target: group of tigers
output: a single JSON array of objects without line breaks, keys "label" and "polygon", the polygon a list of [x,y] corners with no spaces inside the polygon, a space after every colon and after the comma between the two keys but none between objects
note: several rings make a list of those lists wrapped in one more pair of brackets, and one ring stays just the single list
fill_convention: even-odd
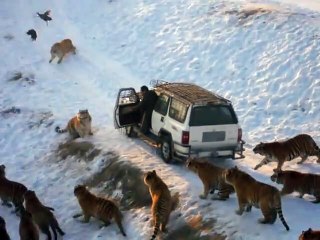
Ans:
[{"label": "group of tigers", "polygon": [[[235,214],[242,215],[244,211],[249,212],[253,206],[261,209],[263,217],[258,222],[265,224],[273,224],[278,216],[288,232],[289,227],[283,216],[281,205],[281,196],[297,191],[301,197],[305,194],[311,194],[315,196],[315,203],[320,203],[320,175],[281,170],[283,163],[299,156],[303,159],[299,163],[304,162],[308,156],[317,156],[320,163],[320,150],[313,139],[308,134],[302,134],[286,141],[258,144],[253,151],[266,157],[253,169],[256,169],[271,161],[276,161],[278,165],[270,179],[284,186],[281,191],[270,185],[258,181],[237,167],[227,169],[216,166],[202,159],[190,157],[186,162],[186,167],[197,174],[201,180],[204,188],[203,193],[199,197],[203,199],[207,198],[209,193],[214,194],[215,190],[219,191],[211,199],[224,200],[228,199],[231,193],[236,192],[239,207]],[[39,240],[39,229],[51,240],[50,228],[54,235],[54,239],[57,240],[57,231],[61,236],[65,234],[60,227],[53,213],[54,209],[41,203],[34,191],[29,190],[23,184],[9,180],[5,177],[5,166],[0,164],[0,196],[3,205],[10,206],[12,202],[15,207],[15,213],[19,213],[20,217],[19,232],[21,240]],[[152,201],[151,211],[154,230],[151,240],[155,239],[159,231],[165,232],[171,212],[176,209],[179,203],[179,194],[177,193],[172,196],[167,185],[157,174],[155,170],[144,173],[144,183],[148,186]],[[94,217],[101,220],[107,227],[113,219],[118,226],[122,235],[126,236],[122,223],[123,216],[116,203],[112,200],[96,196],[88,190],[85,185],[76,185],[73,192],[83,212],[72,217],[76,218],[83,215],[83,222],[89,222],[90,218]],[[55,128],[58,133],[68,132],[73,139],[92,135],[91,123],[93,119],[87,110],[79,110],[75,117],[70,119],[65,129]],[[299,240],[311,240],[320,239],[320,232],[309,229],[301,233]],[[11,240],[7,233],[4,219],[0,216],[0,240]]]},{"label": "group of tigers", "polygon": [[[209,191],[212,195],[217,189],[218,193],[211,199],[224,200],[228,199],[230,194],[236,192],[239,207],[235,214],[242,215],[244,211],[249,212],[253,206],[260,208],[263,216],[258,222],[265,224],[266,223],[273,224],[277,218],[277,214],[287,231],[289,231],[289,227],[283,216],[281,205],[281,196],[292,193],[295,191],[299,192],[299,197],[303,197],[304,194],[312,194],[315,198],[314,203],[320,203],[320,175],[309,173],[302,173],[294,171],[282,171],[281,168],[285,161],[289,161],[299,156],[303,159],[297,163],[304,163],[308,156],[317,156],[317,162],[320,163],[320,150],[312,137],[306,134],[300,134],[288,140],[280,142],[261,143],[255,146],[253,151],[266,157],[255,167],[255,170],[271,161],[276,161],[278,165],[271,177],[272,181],[283,185],[281,192],[273,186],[258,181],[248,174],[241,170],[236,166],[229,169],[221,168],[201,159],[193,158],[189,158],[186,164],[187,168],[198,174],[199,177],[203,184],[203,194],[198,196],[203,199],[207,198]],[[303,231],[299,237],[299,240],[320,240],[320,231],[315,231],[310,228],[306,231]]]}]

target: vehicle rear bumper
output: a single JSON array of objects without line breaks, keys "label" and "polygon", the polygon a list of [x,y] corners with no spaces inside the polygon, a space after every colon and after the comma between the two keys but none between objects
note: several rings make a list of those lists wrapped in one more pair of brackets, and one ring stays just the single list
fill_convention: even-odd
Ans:
[{"label": "vehicle rear bumper", "polygon": [[239,146],[237,145],[233,145],[225,147],[215,148],[195,148],[189,145],[182,145],[178,143],[174,143],[174,150],[177,155],[183,157],[188,157],[192,156],[201,157],[207,156],[214,157],[234,157],[235,152],[238,150]]}]

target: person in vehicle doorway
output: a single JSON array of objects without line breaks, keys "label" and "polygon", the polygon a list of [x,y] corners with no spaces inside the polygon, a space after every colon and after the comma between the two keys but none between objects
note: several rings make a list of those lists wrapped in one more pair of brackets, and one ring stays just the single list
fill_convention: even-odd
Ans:
[{"label": "person in vehicle doorway", "polygon": [[145,86],[141,86],[140,90],[142,97],[142,99],[139,104],[127,110],[127,113],[135,111],[140,110],[142,114],[141,125],[140,131],[144,134],[148,133],[148,132],[151,127],[151,125],[152,113],[158,97],[154,90],[149,90],[147,86],[143,85]]}]

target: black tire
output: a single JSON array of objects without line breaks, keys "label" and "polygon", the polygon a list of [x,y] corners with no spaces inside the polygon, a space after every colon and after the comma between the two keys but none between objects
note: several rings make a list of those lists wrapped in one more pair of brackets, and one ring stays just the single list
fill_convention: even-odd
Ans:
[{"label": "black tire", "polygon": [[171,163],[172,161],[172,155],[173,157],[172,148],[172,142],[170,138],[168,137],[163,137],[161,141],[160,149],[161,155],[162,158],[165,163]]}]

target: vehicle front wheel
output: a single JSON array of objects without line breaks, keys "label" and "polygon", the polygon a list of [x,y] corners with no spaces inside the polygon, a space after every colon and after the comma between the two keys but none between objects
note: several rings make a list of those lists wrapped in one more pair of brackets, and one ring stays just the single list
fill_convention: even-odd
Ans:
[{"label": "vehicle front wheel", "polygon": [[164,161],[164,162],[169,163],[172,161],[172,142],[170,138],[166,137],[161,140],[161,147],[160,145],[161,152],[161,156]]}]

